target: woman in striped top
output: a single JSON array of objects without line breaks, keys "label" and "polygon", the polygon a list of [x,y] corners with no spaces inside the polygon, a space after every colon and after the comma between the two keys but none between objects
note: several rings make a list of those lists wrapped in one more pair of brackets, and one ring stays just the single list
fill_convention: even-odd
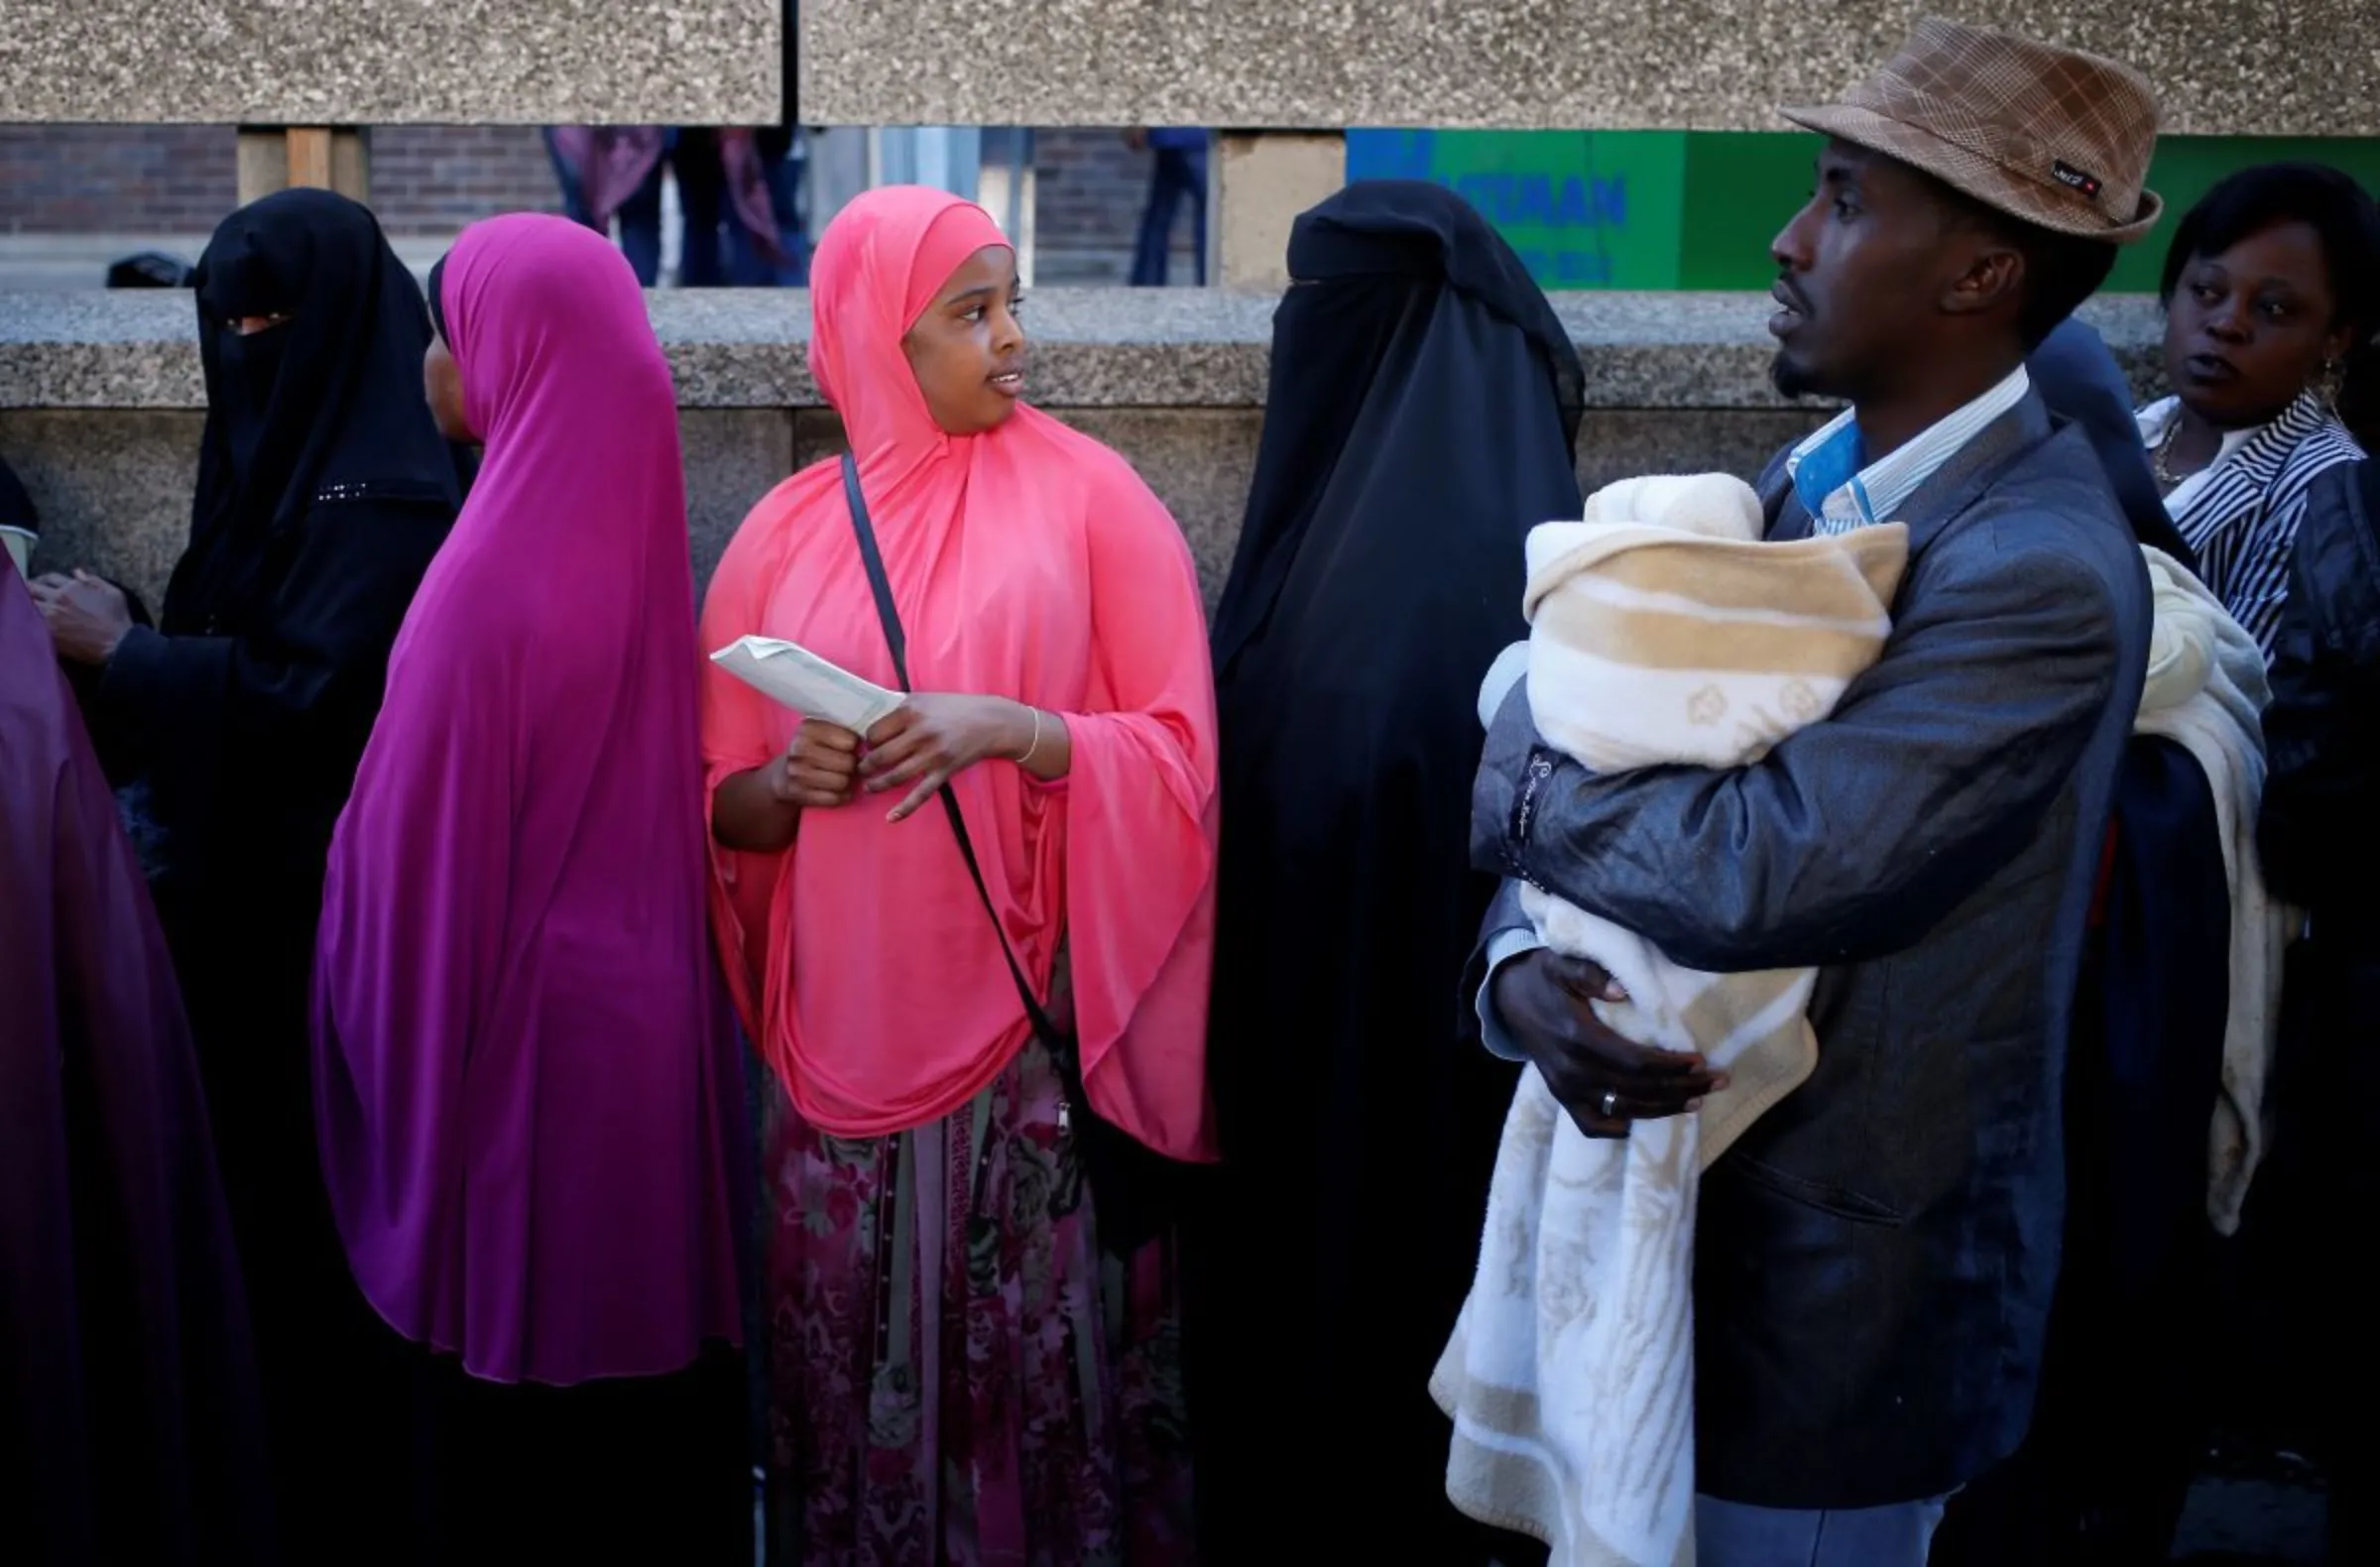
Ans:
[{"label": "woman in striped top", "polygon": [[2167,313],[2164,368],[2177,393],[2141,411],[2138,423],[2169,512],[2198,556],[2201,576],[2271,657],[2308,486],[2319,473],[2363,454],[2335,410],[2353,381],[2375,376],[2373,333],[2380,324],[2380,206],[2346,174],[2316,164],[2273,164],[2240,171],[2220,182],[2183,219],[2167,258],[2161,291]]}]

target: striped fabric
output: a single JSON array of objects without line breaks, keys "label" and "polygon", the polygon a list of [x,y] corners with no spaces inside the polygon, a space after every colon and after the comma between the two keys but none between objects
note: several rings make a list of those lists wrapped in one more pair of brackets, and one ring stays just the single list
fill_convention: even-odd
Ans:
[{"label": "striped fabric", "polygon": [[[2327,469],[2363,458],[2363,451],[2324,401],[2309,391],[2275,421],[2220,457],[2203,481],[2185,490],[2174,521],[2198,557],[2201,576],[2232,616],[2255,640],[2269,663],[2289,583],[2291,560],[2311,482]],[[2171,398],[2140,413],[2144,440],[2160,439],[2179,408]]]}]

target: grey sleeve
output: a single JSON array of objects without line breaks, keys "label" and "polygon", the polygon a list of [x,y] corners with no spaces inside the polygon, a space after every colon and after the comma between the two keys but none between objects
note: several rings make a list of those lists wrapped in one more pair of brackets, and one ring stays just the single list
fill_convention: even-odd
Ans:
[{"label": "grey sleeve", "polygon": [[1521,1061],[1528,1058],[1505,1028],[1492,1004],[1491,989],[1494,973],[1504,963],[1544,944],[1532,932],[1523,930],[1505,930],[1490,938],[1485,950],[1485,974],[1476,999],[1482,1042],[1490,1053],[1507,1060]]}]

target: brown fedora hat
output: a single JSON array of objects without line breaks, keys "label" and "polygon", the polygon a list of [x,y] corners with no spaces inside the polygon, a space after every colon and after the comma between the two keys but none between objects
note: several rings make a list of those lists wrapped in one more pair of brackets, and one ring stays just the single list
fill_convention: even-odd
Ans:
[{"label": "brown fedora hat", "polygon": [[2163,210],[2162,200],[2144,186],[2157,135],[2157,107],[2148,82],[2138,71],[2113,60],[2001,32],[1930,17],[1920,21],[1899,54],[1832,106],[1780,110],[1788,121],[1909,164],[2001,213],[2056,232],[2126,244],[2150,234]]}]

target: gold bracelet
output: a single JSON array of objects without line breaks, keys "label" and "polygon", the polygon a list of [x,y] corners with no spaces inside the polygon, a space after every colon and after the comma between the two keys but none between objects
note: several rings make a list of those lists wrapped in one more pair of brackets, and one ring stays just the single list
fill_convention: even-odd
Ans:
[{"label": "gold bracelet", "polygon": [[1042,716],[1038,707],[1028,709],[1031,713],[1033,724],[1032,738],[1025,751],[1015,759],[1016,765],[1021,767],[1028,763],[1038,749],[1042,732]]}]

